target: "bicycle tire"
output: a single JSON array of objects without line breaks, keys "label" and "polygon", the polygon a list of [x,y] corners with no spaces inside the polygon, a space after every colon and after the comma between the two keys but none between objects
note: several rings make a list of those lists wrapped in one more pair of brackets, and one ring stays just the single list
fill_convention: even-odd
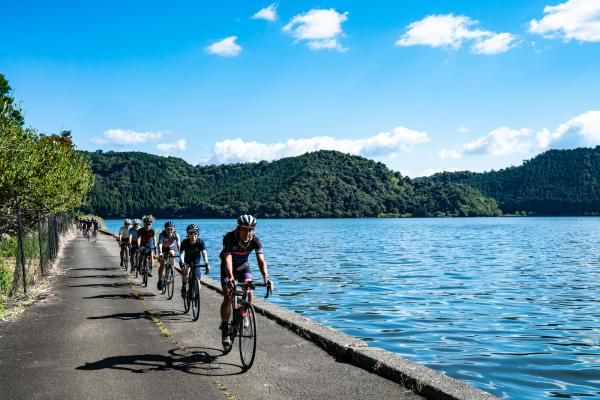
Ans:
[{"label": "bicycle tire", "polygon": [[191,278],[192,277],[188,277],[188,282],[187,282],[183,284],[187,286],[187,290],[185,296],[183,297],[184,307],[184,313],[188,313],[190,309],[190,304],[191,306],[189,292],[190,292],[189,285],[189,281]]},{"label": "bicycle tire", "polygon": [[169,263],[167,271],[167,279],[166,288],[167,292],[168,300],[172,300],[174,293],[174,286],[175,282],[173,270],[172,266]]},{"label": "bicycle tire", "polygon": [[142,266],[143,280],[144,287],[147,287],[148,285],[148,257],[146,256],[145,255]]},{"label": "bicycle tire", "polygon": [[193,289],[191,297],[191,305],[192,311],[193,321],[197,321],[199,317],[200,313],[200,284],[197,278],[194,277],[193,284],[191,285]]},{"label": "bicycle tire", "polygon": [[135,254],[134,259],[135,279],[136,278],[137,279],[139,275],[139,254]]},{"label": "bicycle tire", "polygon": [[240,316],[239,331],[239,345],[240,357],[244,371],[250,369],[253,363],[255,358],[257,338],[255,312],[253,305],[246,301],[241,307],[248,322],[246,327],[243,321],[243,317]]}]

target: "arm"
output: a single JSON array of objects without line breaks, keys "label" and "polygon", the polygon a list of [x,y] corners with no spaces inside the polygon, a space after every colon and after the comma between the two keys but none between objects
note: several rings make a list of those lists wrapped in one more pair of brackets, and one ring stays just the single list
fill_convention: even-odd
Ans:
[{"label": "arm", "polygon": [[257,253],[256,256],[258,265],[261,273],[266,284],[269,281],[268,276],[268,268],[263,253]]},{"label": "arm", "polygon": [[224,259],[226,270],[227,277],[228,277],[230,281],[234,281],[233,268],[232,257],[231,253],[225,253],[224,255]]}]

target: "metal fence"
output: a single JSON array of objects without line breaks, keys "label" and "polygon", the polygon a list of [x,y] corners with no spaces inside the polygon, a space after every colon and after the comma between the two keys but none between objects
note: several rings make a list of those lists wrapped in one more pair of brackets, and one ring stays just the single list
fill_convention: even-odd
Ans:
[{"label": "metal fence", "polygon": [[16,260],[11,288],[9,296],[12,296],[19,292],[21,287],[24,293],[27,293],[29,287],[33,284],[41,277],[48,274],[53,262],[57,256],[59,250],[60,238],[70,229],[76,227],[74,218],[67,215],[60,215],[56,216],[43,216],[39,217],[36,223],[27,227],[18,217],[18,225],[16,235],[16,241],[12,240],[16,246]]}]

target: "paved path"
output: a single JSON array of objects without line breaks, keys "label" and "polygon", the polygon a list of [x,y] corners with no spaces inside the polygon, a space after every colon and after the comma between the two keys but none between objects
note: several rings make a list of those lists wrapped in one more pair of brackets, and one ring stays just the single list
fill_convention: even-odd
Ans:
[{"label": "paved path", "polygon": [[[96,243],[77,238],[68,243],[59,267],[65,272],[53,280],[50,296],[31,307],[16,322],[0,323],[0,398],[121,399],[187,398],[210,399],[418,399],[422,398],[397,384],[346,363],[339,362],[315,345],[262,316],[257,317],[258,349],[254,366],[247,372],[243,372],[236,348],[227,356],[221,352],[218,310],[220,295],[206,288],[202,289],[200,319],[194,323],[189,314],[183,314],[183,303],[178,295],[180,284],[178,280],[175,297],[170,301],[156,290],[156,272],[146,289],[118,267],[118,248],[114,240],[101,236]],[[173,336],[165,337],[151,317],[156,315]]]}]

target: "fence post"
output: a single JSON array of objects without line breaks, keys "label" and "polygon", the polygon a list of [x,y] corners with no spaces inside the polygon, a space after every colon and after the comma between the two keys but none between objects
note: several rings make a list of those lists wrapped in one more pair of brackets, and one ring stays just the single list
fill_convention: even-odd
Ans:
[{"label": "fence post", "polygon": [[44,262],[43,248],[42,231],[42,225],[41,220],[42,216],[38,217],[38,230],[39,244],[40,262],[40,266],[42,275],[45,275]]},{"label": "fence post", "polygon": [[20,260],[22,268],[23,282],[23,289],[25,294],[27,293],[26,274],[26,270],[24,246],[23,227],[22,228],[21,214],[20,201],[17,196],[17,208],[18,230],[18,240],[19,244]]}]

